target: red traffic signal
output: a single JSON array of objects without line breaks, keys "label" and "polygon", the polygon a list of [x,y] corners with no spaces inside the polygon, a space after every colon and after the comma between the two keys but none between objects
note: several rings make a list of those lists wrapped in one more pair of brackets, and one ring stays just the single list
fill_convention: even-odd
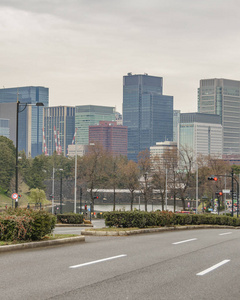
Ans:
[{"label": "red traffic signal", "polygon": [[94,196],[94,199],[98,199],[99,197],[98,196]]},{"label": "red traffic signal", "polygon": [[87,205],[85,205],[85,210],[87,210]]},{"label": "red traffic signal", "polygon": [[212,180],[217,181],[218,179],[216,176],[212,175],[209,177],[208,176],[208,180]]},{"label": "red traffic signal", "polygon": [[223,195],[223,193],[221,192],[216,192],[216,196],[219,197]]}]

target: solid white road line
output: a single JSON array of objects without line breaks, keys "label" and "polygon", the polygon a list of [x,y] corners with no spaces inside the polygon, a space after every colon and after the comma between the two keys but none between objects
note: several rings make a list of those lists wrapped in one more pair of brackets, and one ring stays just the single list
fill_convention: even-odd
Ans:
[{"label": "solid white road line", "polygon": [[196,274],[197,275],[201,276],[206,274],[212,271],[225,264],[229,262],[231,260],[223,260],[223,261],[205,270],[201,272]]},{"label": "solid white road line", "polygon": [[127,256],[126,254],[122,254],[122,255],[115,256],[102,259],[90,262],[77,265],[71,266],[68,268],[76,268],[89,265],[97,263],[106,261],[114,259],[123,257]]},{"label": "solid white road line", "polygon": [[175,245],[188,242],[193,241],[198,239],[196,238],[192,238],[194,239],[190,239],[177,242],[173,243],[171,243]]},{"label": "solid white road line", "polygon": [[232,234],[232,232],[228,232],[220,234],[219,233],[220,236],[225,235]]}]

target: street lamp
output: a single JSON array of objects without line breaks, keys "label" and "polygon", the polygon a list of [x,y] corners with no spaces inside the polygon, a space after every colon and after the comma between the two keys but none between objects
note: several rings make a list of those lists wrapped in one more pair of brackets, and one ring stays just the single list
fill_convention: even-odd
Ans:
[{"label": "street lamp", "polygon": [[[40,102],[33,105],[26,103],[21,103],[26,106],[20,111],[20,106],[21,104],[19,100],[18,102],[18,94],[17,96],[17,103],[16,120],[16,164],[15,169],[16,167],[15,184],[15,193],[18,194],[18,122],[19,118],[18,117],[19,113],[23,112],[26,108],[28,106],[44,106],[44,104]],[[15,208],[19,207],[18,206],[18,197],[15,201]]]},{"label": "street lamp", "polygon": [[61,175],[60,178],[60,214],[62,214],[62,175],[63,169],[59,169]]}]

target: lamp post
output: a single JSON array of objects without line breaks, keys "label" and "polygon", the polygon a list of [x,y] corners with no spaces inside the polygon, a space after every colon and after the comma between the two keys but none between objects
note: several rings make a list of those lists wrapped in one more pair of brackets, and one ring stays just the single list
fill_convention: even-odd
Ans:
[{"label": "lamp post", "polygon": [[60,214],[62,214],[62,175],[63,169],[59,169],[61,175],[60,176]]},{"label": "lamp post", "polygon": [[[44,106],[44,104],[40,102],[33,105],[26,103],[21,103],[26,106],[20,111],[20,106],[21,104],[19,100],[18,102],[18,92],[17,95],[17,102],[16,119],[16,163],[15,167],[16,171],[15,178],[15,193],[18,194],[18,133],[19,129],[18,125],[19,117],[19,113],[23,112],[26,108],[28,106]],[[18,206],[18,197],[15,201],[15,208],[19,207]]]},{"label": "lamp post", "polygon": [[145,172],[144,175],[145,184],[144,191],[145,205],[145,211],[147,211],[147,188],[148,190],[147,184],[148,176],[148,172]]}]

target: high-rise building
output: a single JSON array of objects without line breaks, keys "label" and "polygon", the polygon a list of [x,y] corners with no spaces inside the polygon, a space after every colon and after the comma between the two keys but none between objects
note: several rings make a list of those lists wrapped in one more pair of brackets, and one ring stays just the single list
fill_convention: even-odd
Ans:
[{"label": "high-rise building", "polygon": [[193,113],[180,113],[179,135],[178,148],[182,147],[194,152],[192,153],[196,156],[200,154],[205,155],[212,155],[222,158],[222,133],[221,116],[213,114]]},{"label": "high-rise building", "polygon": [[16,147],[16,118],[17,104],[15,103],[0,103],[0,118],[9,120],[8,124],[9,128],[9,134],[8,138],[13,141],[13,142]]},{"label": "high-rise building", "polygon": [[148,74],[140,75],[132,75],[132,73],[128,73],[128,75],[123,77],[123,125],[128,127],[128,159],[137,161],[137,157],[140,151],[148,149],[156,144],[155,142],[172,141],[173,137],[173,97],[169,96],[163,95],[163,77],[149,76]]},{"label": "high-rise building", "polygon": [[173,140],[174,142],[178,142],[178,129],[180,121],[180,112],[182,111],[178,110],[174,110],[173,113]]},{"label": "high-rise building", "polygon": [[0,136],[4,136],[8,138],[10,137],[9,121],[11,120],[7,119],[0,118]]},{"label": "high-rise building", "polygon": [[117,121],[112,122],[108,121],[99,121],[99,125],[97,125],[89,126],[89,143],[94,143],[98,142],[99,143],[110,153],[114,155],[120,155],[127,156],[127,130],[128,130],[126,126],[118,125],[117,126]]},{"label": "high-rise building", "polygon": [[219,79],[216,78],[212,79],[208,79],[200,80],[200,87],[198,90],[198,112],[202,113],[215,114],[220,115],[223,128],[223,154],[227,155],[230,154],[240,154],[240,81],[231,80],[225,79]]},{"label": "high-rise building", "polygon": [[48,155],[52,155],[56,151],[58,154],[63,153],[64,156],[67,156],[68,152],[68,145],[71,145],[74,137],[75,129],[75,107],[63,106],[57,106],[55,107],[48,107],[44,108],[44,137],[45,139],[43,147],[45,153],[46,151]]},{"label": "high-rise building", "polygon": [[90,105],[84,105],[80,106],[76,106],[75,113],[75,126],[77,129],[76,141],[77,145],[88,145],[89,143],[89,126],[92,125],[98,125],[100,120],[101,121],[114,121],[115,119],[115,108],[113,107],[100,106]]},{"label": "high-rise building", "polygon": [[[31,156],[34,157],[41,154],[42,152],[43,132],[42,134],[43,122],[43,107],[35,105],[38,103],[43,103],[45,107],[49,105],[49,89],[44,87],[37,86],[26,86],[28,87],[8,88],[0,89],[0,103],[14,103],[20,102],[19,108],[18,119],[19,120],[18,127],[18,151],[24,150],[27,156]],[[17,109],[15,109],[14,113],[16,120]]]}]

